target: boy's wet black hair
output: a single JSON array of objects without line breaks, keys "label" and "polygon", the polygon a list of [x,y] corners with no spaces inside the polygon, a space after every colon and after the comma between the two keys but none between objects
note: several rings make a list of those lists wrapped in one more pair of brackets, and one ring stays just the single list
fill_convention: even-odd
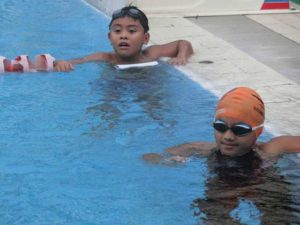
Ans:
[{"label": "boy's wet black hair", "polygon": [[119,18],[127,16],[139,21],[144,29],[144,33],[146,33],[149,31],[148,20],[145,14],[141,10],[134,6],[127,6],[113,12],[111,21],[109,25],[109,29],[110,29],[113,21]]}]

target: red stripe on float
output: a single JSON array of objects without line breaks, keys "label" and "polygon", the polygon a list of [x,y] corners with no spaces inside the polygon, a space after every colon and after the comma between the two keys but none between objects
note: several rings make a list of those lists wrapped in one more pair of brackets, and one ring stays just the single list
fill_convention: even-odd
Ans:
[{"label": "red stripe on float", "polygon": [[274,3],[264,3],[262,6],[261,10],[279,9],[289,9],[289,2],[282,3],[278,3],[272,2]]}]

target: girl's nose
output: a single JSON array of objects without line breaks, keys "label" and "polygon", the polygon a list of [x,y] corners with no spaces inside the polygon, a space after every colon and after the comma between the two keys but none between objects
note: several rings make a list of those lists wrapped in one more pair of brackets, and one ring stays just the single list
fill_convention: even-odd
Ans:
[{"label": "girl's nose", "polygon": [[234,133],[229,129],[222,135],[224,135],[224,139],[231,141],[235,139],[236,137]]}]

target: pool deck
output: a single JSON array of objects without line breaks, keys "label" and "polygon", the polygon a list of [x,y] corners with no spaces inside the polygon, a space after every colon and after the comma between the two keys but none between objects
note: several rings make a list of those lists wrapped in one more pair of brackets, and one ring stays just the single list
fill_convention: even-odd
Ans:
[{"label": "pool deck", "polygon": [[[194,18],[170,17],[153,15],[149,16],[151,40],[151,44],[168,42],[178,39],[185,39],[191,41],[195,52],[188,64],[177,68],[185,73],[193,80],[200,83],[204,87],[219,97],[227,91],[237,86],[247,86],[259,91],[266,105],[266,129],[276,135],[300,135],[300,17],[300,12],[294,13],[238,15],[228,16],[210,16]],[[294,6],[299,9],[299,5]]]}]

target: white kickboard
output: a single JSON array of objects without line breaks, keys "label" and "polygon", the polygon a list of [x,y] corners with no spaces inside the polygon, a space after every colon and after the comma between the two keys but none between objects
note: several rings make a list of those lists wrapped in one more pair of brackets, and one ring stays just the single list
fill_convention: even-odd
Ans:
[{"label": "white kickboard", "polygon": [[158,65],[158,62],[156,61],[152,61],[150,62],[143,63],[129,64],[119,64],[114,67],[117,69],[122,70],[132,68],[142,67],[153,66]]}]

